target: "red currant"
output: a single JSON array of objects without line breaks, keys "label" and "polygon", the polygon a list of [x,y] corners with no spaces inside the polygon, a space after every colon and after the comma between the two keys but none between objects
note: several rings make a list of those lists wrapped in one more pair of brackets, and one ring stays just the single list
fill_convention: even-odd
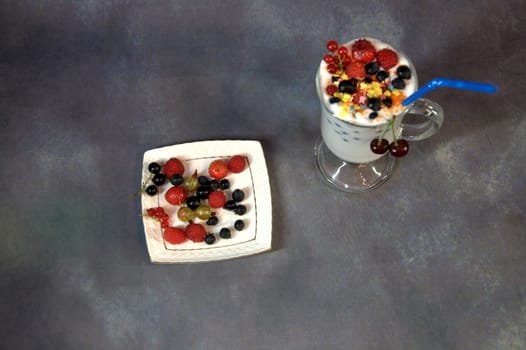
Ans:
[{"label": "red currant", "polygon": [[343,57],[347,55],[348,53],[348,49],[346,48],[348,47],[342,46],[338,48],[338,54]]},{"label": "red currant", "polygon": [[333,40],[329,40],[326,45],[327,49],[331,52],[335,52],[337,50],[339,45],[338,45],[337,41]]},{"label": "red currant", "polygon": [[389,150],[392,155],[396,157],[401,157],[405,156],[408,152],[409,148],[409,145],[407,141],[403,139],[400,139],[393,142],[389,145]]},{"label": "red currant", "polygon": [[333,64],[329,64],[328,66],[327,64],[327,70],[330,74],[334,74],[338,71],[337,66]]},{"label": "red currant", "polygon": [[348,55],[345,55],[343,58],[342,63],[343,65],[347,65],[351,63],[352,60],[351,59]]},{"label": "red currant", "polygon": [[154,215],[159,218],[164,214],[164,209],[162,207],[159,207],[155,208],[155,213]]},{"label": "red currant", "polygon": [[371,141],[370,146],[372,152],[378,154],[383,154],[387,152],[389,148],[389,141],[385,139],[381,138],[376,138]]},{"label": "red currant", "polygon": [[324,56],[324,62],[328,64],[330,64],[334,62],[334,57],[332,55],[328,54]]},{"label": "red currant", "polygon": [[331,84],[326,87],[326,91],[329,96],[334,96],[334,94],[338,91],[338,87],[334,86],[336,85]]}]

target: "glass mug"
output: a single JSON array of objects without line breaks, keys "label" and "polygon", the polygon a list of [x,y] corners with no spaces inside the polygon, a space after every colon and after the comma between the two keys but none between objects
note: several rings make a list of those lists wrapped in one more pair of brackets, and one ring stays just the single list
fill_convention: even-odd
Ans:
[{"label": "glass mug", "polygon": [[[320,78],[320,70],[322,66],[321,63],[316,75],[316,87],[321,106],[321,136],[315,144],[315,157],[318,168],[325,179],[337,189],[347,192],[363,192],[373,190],[386,181],[392,173],[396,158],[388,152],[384,154],[373,153],[370,148],[370,144],[373,139],[383,137],[392,143],[394,134],[398,138],[410,141],[419,141],[429,138],[438,132],[443,122],[443,110],[439,104],[428,99],[420,98],[404,108],[396,117],[393,124],[394,133],[390,131],[384,134],[388,125],[388,121],[375,125],[361,125],[348,120],[343,120],[333,113],[325,99]],[[411,79],[415,80],[415,91],[419,88],[416,72],[412,63],[401,51],[395,49],[395,51],[406,58],[412,73]],[[349,43],[353,42],[358,39],[353,39]]]}]

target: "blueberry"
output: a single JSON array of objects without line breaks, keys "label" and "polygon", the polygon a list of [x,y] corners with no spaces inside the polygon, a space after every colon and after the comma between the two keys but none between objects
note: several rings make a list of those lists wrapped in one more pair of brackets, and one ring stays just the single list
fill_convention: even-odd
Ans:
[{"label": "blueberry", "polygon": [[339,103],[341,101],[340,98],[336,97],[332,97],[329,99],[329,103],[333,104],[334,103]]},{"label": "blueberry", "polygon": [[395,78],[391,83],[394,88],[400,90],[405,88],[405,83],[403,79],[401,78]]},{"label": "blueberry", "polygon": [[210,186],[206,185],[200,185],[196,190],[196,195],[201,199],[207,199],[211,191]]},{"label": "blueberry", "polygon": [[215,180],[211,180],[209,185],[210,185],[211,190],[214,191],[212,190],[217,190],[219,187],[219,183],[218,181],[214,179]]},{"label": "blueberry", "polygon": [[217,216],[210,216],[207,221],[206,224],[210,226],[214,226],[217,225],[218,221],[218,220]]},{"label": "blueberry", "polygon": [[152,181],[155,185],[160,186],[164,184],[166,180],[166,176],[165,175],[161,173],[158,173],[154,175]]},{"label": "blueberry", "polygon": [[223,208],[227,210],[233,210],[235,209],[237,205],[235,201],[233,200],[228,200],[225,204]]},{"label": "blueberry", "polygon": [[388,97],[382,100],[382,102],[386,107],[390,108],[392,105],[392,99]]},{"label": "blueberry", "polygon": [[198,183],[201,185],[210,185],[210,180],[205,176],[199,176],[198,179]]},{"label": "blueberry", "polygon": [[219,236],[222,238],[227,239],[231,238],[231,233],[230,229],[226,228],[222,228],[219,233]]},{"label": "blueberry", "polygon": [[236,202],[241,202],[245,197],[245,195],[243,191],[239,189],[236,189],[232,194],[232,199]]},{"label": "blueberry", "polygon": [[384,81],[385,79],[389,77],[389,73],[388,73],[385,71],[381,70],[376,73],[377,80],[380,82]]},{"label": "blueberry", "polygon": [[187,198],[186,201],[187,206],[191,209],[194,210],[200,205],[200,201],[199,197],[195,196],[191,196]]},{"label": "blueberry", "polygon": [[153,196],[158,193],[157,187],[154,185],[148,185],[150,186],[146,187],[145,191],[148,195]]},{"label": "blueberry", "polygon": [[369,119],[375,119],[378,115],[378,113],[376,112],[371,112],[369,115]]},{"label": "blueberry", "polygon": [[373,110],[374,111],[378,111],[381,107],[381,101],[377,98],[369,98],[367,101],[367,107]]},{"label": "blueberry", "polygon": [[396,71],[397,76],[403,79],[410,79],[411,77],[411,72],[410,68],[404,65],[400,66],[399,66]]},{"label": "blueberry", "polygon": [[242,205],[237,205],[234,209],[234,213],[238,215],[243,215],[245,214],[247,210],[246,206]]},{"label": "blueberry", "polygon": [[333,83],[338,81],[339,79],[339,77],[337,76],[332,76],[331,80]]},{"label": "blueberry", "polygon": [[153,162],[148,165],[148,169],[150,173],[155,174],[159,173],[161,169],[161,167],[158,163],[154,162]]},{"label": "blueberry", "polygon": [[357,80],[355,79],[352,79],[348,80],[344,80],[339,83],[338,88],[339,92],[342,93],[347,93],[352,94],[356,92],[357,86]]},{"label": "blueberry", "polygon": [[373,80],[369,77],[367,77],[363,79],[363,83],[364,82],[368,84],[372,83]]},{"label": "blueberry", "polygon": [[228,179],[224,179],[220,181],[219,186],[220,189],[225,190],[229,188],[230,186],[230,181]]},{"label": "blueberry", "polygon": [[169,179],[170,183],[175,186],[181,186],[184,180],[183,176],[179,174],[173,174]]},{"label": "blueberry", "polygon": [[209,233],[205,236],[205,242],[210,245],[214,243],[215,241],[215,236],[213,234]]},{"label": "blueberry", "polygon": [[373,75],[377,73],[379,69],[379,67],[376,61],[372,61],[374,62],[367,63],[365,66],[366,73],[369,75]]},{"label": "blueberry", "polygon": [[239,231],[243,230],[245,225],[243,221],[244,220],[236,220],[234,224],[234,228],[238,231]]}]

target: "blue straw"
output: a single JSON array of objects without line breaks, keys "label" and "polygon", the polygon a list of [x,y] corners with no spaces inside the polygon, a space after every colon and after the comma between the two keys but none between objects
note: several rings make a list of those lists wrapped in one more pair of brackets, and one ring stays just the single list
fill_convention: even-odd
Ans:
[{"label": "blue straw", "polygon": [[446,87],[466,90],[487,93],[496,93],[497,89],[495,85],[483,83],[458,80],[443,78],[435,78],[428,82],[425,86],[421,88],[411,95],[403,100],[402,103],[403,106],[407,106],[430,91],[436,88],[442,87]]}]

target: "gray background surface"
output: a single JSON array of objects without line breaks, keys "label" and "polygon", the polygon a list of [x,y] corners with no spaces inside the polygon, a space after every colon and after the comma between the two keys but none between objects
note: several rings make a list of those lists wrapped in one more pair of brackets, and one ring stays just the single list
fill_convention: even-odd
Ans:
[{"label": "gray background surface", "polygon": [[[0,234],[0,349],[526,349],[526,73],[526,3],[522,1],[146,1],[0,1]],[[378,190],[359,196],[332,191],[318,174],[313,161],[313,145],[319,134],[319,106],[314,86],[314,75],[328,39],[346,40],[364,35],[374,36],[401,48],[412,58],[422,83],[438,76],[494,83],[500,88],[496,96],[442,89],[427,96],[443,105],[447,117],[439,135],[413,145],[409,155],[398,162],[393,177]],[[161,146],[208,139],[254,139],[262,141],[269,170],[273,210],[273,252],[252,257],[194,265],[152,265],[147,254],[138,200],[128,196],[139,188],[142,155],[146,150]]]}]

